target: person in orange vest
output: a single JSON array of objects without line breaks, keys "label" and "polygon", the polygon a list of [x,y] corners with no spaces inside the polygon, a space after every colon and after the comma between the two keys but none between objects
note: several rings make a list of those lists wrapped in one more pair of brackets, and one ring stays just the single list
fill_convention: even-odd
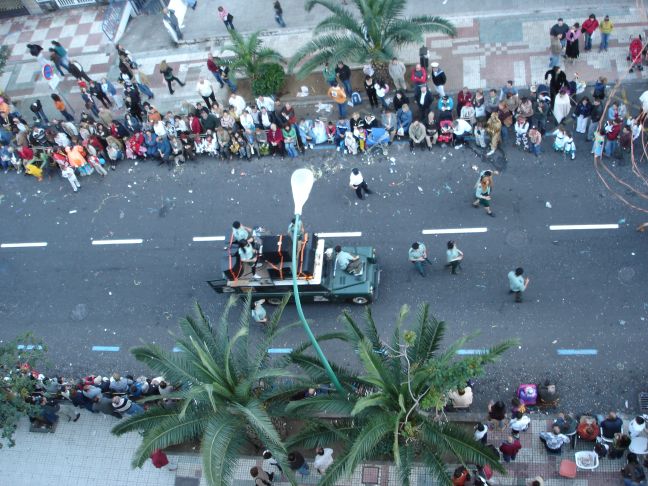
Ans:
[{"label": "person in orange vest", "polygon": [[347,97],[344,90],[336,82],[328,89],[328,96],[334,100],[337,103],[339,112],[339,118],[345,118],[346,114],[346,107]]}]

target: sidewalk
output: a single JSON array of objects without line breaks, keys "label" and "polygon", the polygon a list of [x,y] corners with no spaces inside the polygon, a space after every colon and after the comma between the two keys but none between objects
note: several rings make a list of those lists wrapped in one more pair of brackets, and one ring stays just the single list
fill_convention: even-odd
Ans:
[{"label": "sidewalk", "polygon": [[[82,410],[80,419],[76,423],[61,421],[55,433],[29,433],[27,420],[22,421],[15,435],[17,445],[12,448],[5,447],[0,453],[0,475],[3,484],[15,486],[32,486],[36,484],[77,484],[99,486],[113,486],[117,484],[141,484],[161,486],[206,486],[199,454],[168,455],[171,462],[179,464],[177,471],[156,470],[148,460],[141,469],[131,469],[130,462],[142,438],[135,432],[118,438],[110,434],[110,428],[118,421],[111,417]],[[538,438],[539,432],[548,430],[551,420],[537,413],[532,420],[529,430],[521,434],[522,449],[514,463],[505,464],[508,476],[495,475],[493,482],[498,485],[525,485],[527,480],[539,475],[545,478],[545,486],[608,486],[622,483],[619,471],[625,463],[625,459],[613,460],[604,458],[596,471],[578,471],[576,480],[559,478],[558,471],[561,459],[573,460],[575,450],[592,450],[592,445],[579,442],[573,451],[566,446],[561,456],[548,456]],[[387,463],[364,463],[349,480],[337,483],[341,486],[379,485],[384,486],[400,486],[395,470]],[[249,471],[253,465],[262,466],[262,460],[246,456],[237,463],[234,485],[239,486],[253,486]],[[430,486],[438,484],[423,468],[416,467],[411,486]],[[489,431],[489,443],[498,447],[507,434]],[[318,475],[311,468],[311,475],[299,480],[300,485],[316,484]],[[303,451],[308,461],[312,463],[314,451]],[[273,484],[283,486],[289,483],[276,480]]]},{"label": "sidewalk", "polygon": [[[548,64],[548,32],[557,15],[547,8],[545,13],[510,14],[486,12],[480,17],[449,15],[458,28],[458,36],[452,39],[441,36],[427,36],[425,41],[430,50],[430,61],[439,60],[448,77],[447,92],[456,92],[466,85],[470,88],[499,88],[510,78],[518,87],[542,80]],[[17,100],[22,111],[36,97],[42,98],[47,114],[56,115],[49,101],[50,88],[40,75],[38,63],[26,51],[26,43],[37,42],[46,47],[51,39],[57,39],[70,48],[71,57],[78,60],[95,80],[105,76],[114,81],[118,75],[113,49],[101,32],[102,7],[58,12],[38,17],[27,17],[5,20],[0,23],[0,41],[14,46],[11,60],[0,80],[0,88]],[[155,104],[161,111],[179,110],[183,100],[199,100],[194,86],[200,76],[212,79],[205,66],[206,53],[210,50],[217,52],[226,40],[222,26],[217,20],[208,21],[209,31],[204,27],[191,28],[189,14],[187,18],[186,38],[199,40],[207,33],[211,34],[208,40],[175,48],[159,48],[162,41],[168,43],[168,36],[155,15],[137,17],[128,28],[122,44],[133,51],[144,72],[151,78],[156,95]],[[580,59],[565,68],[569,79],[578,71],[584,81],[591,82],[603,74],[611,82],[626,77],[629,65],[626,60],[629,36],[644,32],[646,18],[638,8],[630,7],[625,2],[604,8],[616,24],[608,52],[598,53],[596,39],[592,53],[581,53]],[[279,30],[268,15],[264,22],[256,24],[257,28],[271,28],[264,35],[264,40],[285,56],[290,56],[301,43],[310,36],[310,26],[316,19],[304,18],[304,26],[290,23],[288,28]],[[169,95],[158,68],[164,58],[188,86],[178,89],[174,96]],[[81,110],[81,101],[75,80],[69,76],[58,87],[76,110]],[[584,7],[578,2],[564,17],[566,23],[582,22],[591,9],[600,13],[601,8]],[[320,87],[310,86],[311,97],[294,100],[303,103],[316,103],[325,94]],[[408,65],[418,61],[418,46],[413,46],[399,55]],[[648,80],[648,70],[628,75],[627,79]],[[217,89],[217,97],[223,100],[229,95],[226,89]],[[208,3],[202,1],[194,14]],[[285,100],[294,97],[295,93],[287,93]],[[283,7],[288,19],[288,7]],[[237,19],[244,20],[241,14]]]}]

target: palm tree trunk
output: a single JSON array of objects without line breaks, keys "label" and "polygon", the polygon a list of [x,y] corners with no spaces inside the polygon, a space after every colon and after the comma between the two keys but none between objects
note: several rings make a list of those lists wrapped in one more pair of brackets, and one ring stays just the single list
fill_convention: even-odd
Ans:
[{"label": "palm tree trunk", "polygon": [[374,76],[376,80],[390,84],[390,79],[388,68],[388,63],[372,61],[372,66],[375,72]]}]

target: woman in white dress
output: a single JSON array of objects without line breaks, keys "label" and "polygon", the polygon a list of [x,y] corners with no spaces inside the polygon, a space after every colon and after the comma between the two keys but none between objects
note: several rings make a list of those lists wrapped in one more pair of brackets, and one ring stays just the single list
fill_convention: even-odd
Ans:
[{"label": "woman in white dress", "polygon": [[571,107],[571,101],[566,88],[562,88],[555,98],[554,102],[553,113],[556,120],[556,124],[559,125],[569,114]]}]

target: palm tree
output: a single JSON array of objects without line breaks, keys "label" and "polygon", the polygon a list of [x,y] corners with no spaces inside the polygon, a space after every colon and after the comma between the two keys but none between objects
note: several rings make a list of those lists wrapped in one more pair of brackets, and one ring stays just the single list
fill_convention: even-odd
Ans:
[{"label": "palm tree", "polygon": [[[336,459],[320,482],[320,486],[331,486],[344,477],[349,477],[361,463],[368,460],[385,459],[393,461],[397,467],[401,484],[408,486],[414,461],[419,461],[443,484],[452,485],[446,466],[448,460],[465,464],[489,464],[498,471],[504,470],[491,451],[473,439],[472,433],[446,420],[443,410],[448,392],[465,385],[466,380],[481,373],[485,365],[493,362],[515,343],[509,341],[495,346],[483,354],[462,358],[457,358],[456,351],[466,343],[467,337],[460,339],[441,352],[440,348],[446,324],[430,316],[428,304],[419,308],[414,330],[402,332],[402,325],[408,313],[406,305],[402,308],[389,344],[380,338],[370,311],[367,308],[365,329],[361,330],[349,313],[342,314],[347,328],[342,337],[360,357],[364,374],[350,383],[347,373],[341,373],[340,378],[349,390],[347,397],[334,394],[289,403],[286,411],[310,417],[300,432],[288,440],[288,446],[314,447],[334,442],[343,444],[342,450],[336,453]],[[304,346],[292,354],[293,361],[303,367],[306,362],[314,379],[326,379],[314,356],[304,354]],[[344,417],[335,421],[322,419],[326,414]]]},{"label": "palm tree", "polygon": [[266,408],[266,400],[272,400],[272,393],[268,393],[261,399],[259,387],[263,381],[292,375],[287,369],[270,367],[267,350],[278,334],[294,326],[282,327],[280,332],[277,326],[288,296],[272,315],[263,338],[260,343],[249,344],[249,295],[243,307],[237,331],[230,338],[228,314],[236,298],[231,297],[217,326],[213,327],[196,302],[194,317],[188,316],[179,321],[183,336],[176,341],[181,352],[169,352],[151,343],[130,350],[136,358],[171,383],[179,385],[179,389],[170,396],[178,400],[178,406],[173,408],[152,407],[143,414],[129,417],[114,427],[112,431],[116,436],[133,431],[142,431],[143,439],[132,461],[133,467],[141,467],[154,451],[178,444],[199,440],[206,479],[211,486],[230,485],[237,460],[250,444],[259,441],[271,450],[279,463],[287,466],[283,469],[290,474],[286,461],[286,450]]},{"label": "palm tree", "polygon": [[230,29],[229,32],[231,39],[231,43],[225,45],[223,49],[235,53],[232,58],[222,60],[231,70],[240,72],[252,81],[256,80],[263,65],[274,63],[280,64],[284,62],[284,58],[274,49],[267,47],[263,47],[263,42],[260,38],[261,31],[254,32],[247,37],[245,37],[236,30]]},{"label": "palm tree", "polygon": [[397,50],[409,44],[422,44],[424,33],[435,33],[440,32],[450,36],[456,36],[456,29],[451,22],[441,17],[421,15],[407,18],[403,17],[407,0],[351,0],[357,9],[357,13],[334,0],[308,0],[304,8],[309,11],[319,4],[332,14],[317,25],[314,30],[315,37],[296,52],[288,65],[291,70],[300,65],[297,74],[302,78],[326,62],[347,61],[361,63],[371,63],[376,70],[385,70],[385,66],[394,56]]}]

